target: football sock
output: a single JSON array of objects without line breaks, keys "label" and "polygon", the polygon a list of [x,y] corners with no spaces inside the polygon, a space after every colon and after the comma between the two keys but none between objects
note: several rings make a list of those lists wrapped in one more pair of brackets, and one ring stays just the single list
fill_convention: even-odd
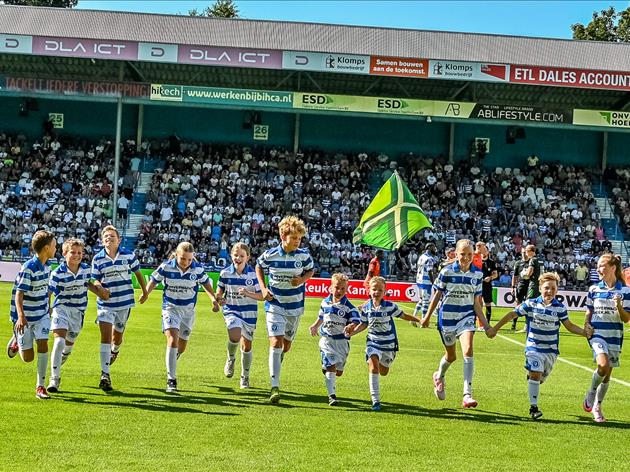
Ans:
[{"label": "football sock", "polygon": [[269,354],[269,367],[271,379],[271,383],[272,387],[279,387],[280,383],[281,357],[284,348],[276,348],[270,347]]},{"label": "football sock", "polygon": [[111,345],[108,343],[101,343],[100,348],[100,353],[101,369],[103,373],[109,374],[110,370],[111,349]]},{"label": "football sock", "polygon": [[488,324],[491,320],[492,313],[492,309],[491,306],[487,306],[486,309],[486,318],[488,322]]},{"label": "football sock", "polygon": [[532,379],[528,380],[528,388],[530,405],[535,406],[539,405],[538,404],[538,399],[540,387],[540,381],[536,381]]},{"label": "football sock", "polygon": [[60,377],[61,359],[65,346],[65,338],[61,337],[55,337],[54,340],[53,347],[51,355],[51,377],[58,378]]},{"label": "football sock", "polygon": [[232,361],[235,357],[236,351],[239,345],[238,341],[234,343],[228,340],[227,347],[228,356]]},{"label": "football sock", "polygon": [[438,370],[439,376],[440,378],[444,378],[445,375],[447,371],[451,364],[451,363],[446,360],[446,357],[443,356],[440,362]]},{"label": "football sock", "polygon": [[604,383],[605,382],[602,382],[597,389],[596,394],[596,404],[601,404],[603,401],[608,390],[609,384],[608,382]]},{"label": "football sock", "polygon": [[45,385],[46,373],[48,366],[48,353],[46,352],[44,353],[38,353],[37,364],[37,386],[40,387]]},{"label": "football sock", "polygon": [[241,357],[242,375],[246,377],[248,377],[252,362],[253,354],[251,350],[246,352],[242,350],[241,351]]},{"label": "football sock", "polygon": [[69,344],[65,343],[62,353],[67,356],[68,355],[70,355],[74,347],[74,344]]},{"label": "football sock", "polygon": [[372,403],[380,402],[380,376],[377,372],[376,374],[369,372],[369,380],[370,392]]},{"label": "football sock", "polygon": [[594,372],[593,372],[591,388],[590,390],[592,391],[596,391],[599,386],[602,382],[604,377],[600,376],[596,368]]},{"label": "football sock", "polygon": [[463,363],[464,386],[464,395],[472,395],[472,382],[474,371],[474,357],[468,357],[464,356],[463,360],[464,364]]},{"label": "football sock", "polygon": [[328,372],[328,370],[325,374],[326,380],[326,384],[329,397],[330,395],[334,395],[336,392],[335,384],[336,382],[336,373],[334,372]]},{"label": "football sock", "polygon": [[178,348],[174,347],[168,347],[167,345],[166,352],[166,359],[167,378],[170,380],[176,380],[176,366],[177,362]]},{"label": "football sock", "polygon": [[118,353],[120,349],[121,345],[113,344],[111,346],[111,351],[115,353]]}]

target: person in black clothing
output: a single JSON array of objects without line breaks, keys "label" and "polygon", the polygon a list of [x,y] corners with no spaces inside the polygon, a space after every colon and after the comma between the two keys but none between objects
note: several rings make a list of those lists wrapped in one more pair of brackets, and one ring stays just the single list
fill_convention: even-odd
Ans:
[{"label": "person in black clothing", "polygon": [[536,247],[533,245],[528,245],[526,248],[528,259],[528,264],[526,274],[529,281],[527,299],[536,298],[540,296],[539,285],[539,278],[543,270],[543,262],[536,254]]},{"label": "person in black clothing", "polygon": [[[522,259],[517,261],[514,266],[514,271],[512,277],[511,287],[515,298],[515,305],[518,306],[526,299],[529,286],[529,280],[525,277],[527,272],[528,263],[528,259],[526,247],[522,247],[521,251]],[[515,317],[512,323],[512,330],[516,330],[517,321],[518,317]]]},{"label": "person in black clothing", "polygon": [[489,321],[491,318],[491,313],[493,298],[493,290],[492,281],[498,278],[498,272],[496,263],[491,257],[486,244],[482,242],[476,242],[476,252],[481,255],[482,265],[481,267],[483,275],[482,290],[482,296],[486,311],[485,316]]}]

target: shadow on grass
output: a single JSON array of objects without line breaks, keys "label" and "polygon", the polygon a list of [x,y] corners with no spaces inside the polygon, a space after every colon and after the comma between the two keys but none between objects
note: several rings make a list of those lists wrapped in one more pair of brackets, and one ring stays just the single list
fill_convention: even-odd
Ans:
[{"label": "shadow on grass", "polygon": [[[327,396],[281,390],[281,402],[273,405],[268,402],[269,390],[260,388],[239,389],[220,385],[207,385],[208,390],[181,390],[176,394],[165,393],[163,389],[143,387],[136,389],[147,392],[140,393],[116,391],[105,393],[94,387],[86,387],[89,392],[66,392],[56,395],[55,399],[70,402],[142,409],[150,411],[194,413],[223,416],[236,416],[242,412],[216,412],[195,408],[210,405],[228,408],[266,407],[280,409],[308,409],[338,411],[357,411],[375,415],[401,415],[413,417],[474,422],[503,425],[516,425],[534,422],[527,414],[515,415],[479,409],[445,408],[428,408],[423,406],[389,402],[384,401],[380,412],[371,412],[371,402],[366,400],[340,397],[338,406],[329,406]],[[589,425],[593,427],[629,430],[630,424],[613,420],[598,424],[593,422],[591,416],[581,415],[571,415],[569,419],[548,419],[544,417],[535,423],[546,425]],[[115,402],[116,397],[124,401]],[[214,393],[209,389],[214,389],[219,394]]]},{"label": "shadow on grass", "polygon": [[[193,413],[222,416],[235,416],[239,414],[235,412],[225,412],[207,411],[192,406],[200,405],[236,406],[223,402],[216,402],[214,397],[204,397],[188,395],[186,390],[177,394],[167,393],[160,389],[146,388],[140,389],[159,392],[159,394],[125,392],[116,390],[109,392],[102,392],[98,387],[86,386],[88,390],[95,391],[82,392],[64,391],[54,396],[54,400],[100,406],[111,406],[119,408],[130,408],[161,412],[186,413]],[[118,398],[122,401],[114,401]]]}]

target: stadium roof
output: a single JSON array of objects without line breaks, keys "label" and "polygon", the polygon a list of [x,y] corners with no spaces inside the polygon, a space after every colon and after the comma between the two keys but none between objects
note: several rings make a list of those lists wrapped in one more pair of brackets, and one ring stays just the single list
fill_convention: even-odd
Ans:
[{"label": "stadium roof", "polygon": [[251,48],[328,52],[405,57],[417,57],[453,60],[553,66],[618,71],[630,71],[630,44],[449,32],[273,21],[205,18],[173,15],[12,6],[0,6],[0,33],[94,39],[104,39]]}]

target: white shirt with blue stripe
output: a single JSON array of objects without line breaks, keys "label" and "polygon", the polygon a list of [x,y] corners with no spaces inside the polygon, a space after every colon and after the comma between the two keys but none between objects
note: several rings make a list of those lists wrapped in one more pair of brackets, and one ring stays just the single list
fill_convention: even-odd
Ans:
[{"label": "white shirt with blue stripe", "polygon": [[458,261],[444,267],[439,274],[434,283],[433,288],[443,293],[438,314],[438,329],[453,329],[463,320],[467,318],[475,319],[474,305],[475,297],[482,295],[482,284],[483,272],[472,264],[467,272],[463,272]]},{"label": "white shirt with blue stripe", "polygon": [[132,280],[132,274],[140,269],[140,265],[136,256],[133,252],[123,248],[120,248],[114,259],[110,258],[104,249],[98,252],[93,259],[92,266],[92,278],[100,283],[106,288],[110,290],[110,298],[106,301],[98,298],[97,303],[98,310],[110,310],[115,311],[128,309],[135,306],[134,291]]},{"label": "white shirt with blue stripe", "polygon": [[23,309],[27,322],[35,322],[49,315],[49,303],[48,284],[50,273],[50,267],[41,263],[41,261],[35,256],[23,264],[15,280],[12,292],[11,299],[10,317],[13,323],[18,320],[18,316],[15,301],[17,290],[23,292]]},{"label": "white shirt with blue stripe", "polygon": [[233,263],[220,272],[218,284],[218,288],[222,289],[226,303],[223,307],[223,316],[234,316],[249,324],[255,325],[257,321],[258,306],[256,300],[250,298],[243,295],[239,294],[239,289],[244,288],[248,291],[258,293],[262,292],[258,282],[255,270],[247,263],[240,275],[237,271]]},{"label": "white shirt with blue stripe", "polygon": [[193,261],[190,266],[185,272],[181,270],[177,264],[176,259],[172,259],[161,264],[151,275],[151,279],[157,284],[164,282],[162,310],[186,308],[193,308],[196,304],[198,292],[198,286],[206,284],[210,280],[204,268],[200,263]]},{"label": "white shirt with blue stripe", "polygon": [[273,300],[265,302],[265,309],[267,313],[275,313],[287,316],[299,316],[303,314],[305,288],[304,284],[297,287],[291,285],[292,277],[301,276],[307,271],[313,269],[313,260],[308,250],[301,248],[287,254],[280,245],[264,252],[257,260],[257,266],[261,267],[268,275],[268,285],[274,296]]},{"label": "white shirt with blue stripe", "polygon": [[55,297],[53,304],[53,308],[60,307],[65,307],[80,311],[83,313],[86,311],[88,302],[88,284],[91,278],[91,269],[89,265],[81,262],[76,275],[69,269],[65,261],[52,271],[49,283],[49,290]]},{"label": "white shirt with blue stripe", "polygon": [[630,311],[630,288],[618,281],[613,288],[609,288],[602,280],[600,283],[591,286],[587,295],[586,306],[587,310],[592,311],[591,324],[594,330],[594,333],[590,341],[603,340],[608,344],[609,348],[620,352],[623,344],[624,326],[616,306],[616,303],[613,297],[617,294],[622,296],[622,305],[625,311]]},{"label": "white shirt with blue stripe", "polygon": [[319,331],[321,336],[333,339],[348,339],[344,334],[345,327],[349,324],[361,322],[360,316],[356,307],[345,296],[338,302],[334,302],[332,294],[321,301],[318,319],[323,321]]},{"label": "white shirt with blue stripe", "polygon": [[542,296],[525,301],[514,310],[518,315],[526,317],[527,329],[527,336],[525,352],[534,352],[546,354],[560,354],[558,348],[560,323],[569,319],[566,306],[555,297],[549,305],[544,304]]},{"label": "white shirt with blue stripe", "polygon": [[421,290],[428,291],[430,292],[432,290],[432,286],[431,273],[437,263],[437,259],[430,255],[427,251],[418,258],[417,265],[417,271],[416,282]]},{"label": "white shirt with blue stripe", "polygon": [[361,307],[360,317],[361,323],[368,325],[366,342],[368,348],[372,347],[380,351],[398,351],[398,340],[393,317],[402,317],[403,311],[394,303],[383,299],[378,307],[374,306],[371,298],[366,305]]}]

